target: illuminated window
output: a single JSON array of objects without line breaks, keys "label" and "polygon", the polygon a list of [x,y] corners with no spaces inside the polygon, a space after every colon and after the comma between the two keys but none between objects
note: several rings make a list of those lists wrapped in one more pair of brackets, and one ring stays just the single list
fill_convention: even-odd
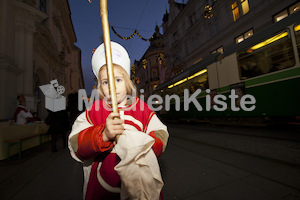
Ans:
[{"label": "illuminated window", "polygon": [[238,18],[239,20],[239,10],[237,2],[235,2],[230,6],[232,7],[232,11],[234,20],[235,22]]},{"label": "illuminated window", "polygon": [[289,15],[300,10],[300,2],[299,2],[297,3],[296,3],[288,8],[287,8],[274,16],[273,20],[275,21],[273,22],[277,22],[283,19]]},{"label": "illuminated window", "polygon": [[289,11],[285,10],[279,13],[280,14],[275,15],[274,20],[276,22],[277,22],[283,19],[288,16],[288,12]]},{"label": "illuminated window", "polygon": [[241,4],[243,12],[244,15],[249,12],[249,7],[248,0],[240,0],[241,2]]},{"label": "illuminated window", "polygon": [[253,29],[252,29],[248,31],[239,36],[235,39],[236,43],[239,43],[252,36],[253,34]]},{"label": "illuminated window", "polygon": [[300,2],[297,3],[289,8],[289,13],[291,14],[299,10],[300,10]]},{"label": "illuminated window", "polygon": [[224,51],[223,47],[219,47],[219,48],[211,52],[211,54],[218,53],[216,52],[223,54],[224,52]]},{"label": "illuminated window", "polygon": [[246,39],[252,36],[253,34],[253,30],[252,29],[248,31],[244,34],[244,38]]},{"label": "illuminated window", "polygon": [[236,38],[236,43],[239,43],[243,41],[244,40],[244,36],[242,35]]},{"label": "illuminated window", "polygon": [[238,65],[240,69],[240,77],[242,80],[270,73],[292,67],[295,65],[295,59],[293,49],[292,41],[289,34],[288,30],[283,30],[283,31],[271,36],[249,48],[243,50],[237,53]]}]

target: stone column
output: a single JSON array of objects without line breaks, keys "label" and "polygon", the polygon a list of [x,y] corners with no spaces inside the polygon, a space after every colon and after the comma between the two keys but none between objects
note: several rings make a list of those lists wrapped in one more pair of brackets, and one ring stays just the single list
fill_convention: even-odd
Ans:
[{"label": "stone column", "polygon": [[23,93],[24,91],[24,74],[23,72],[25,71],[24,56],[25,49],[24,45],[25,41],[25,31],[24,24],[21,22],[15,22],[15,40],[14,55],[14,59],[16,63],[18,68],[22,70],[22,72],[18,77],[16,81],[17,81],[17,86],[16,90],[17,94]]},{"label": "stone column", "polygon": [[24,36],[25,40],[24,47],[24,77],[23,81],[24,87],[24,94],[31,95],[29,96],[34,96],[33,91],[33,40],[34,28],[33,26],[29,26],[27,25],[25,30],[25,34]]},{"label": "stone column", "polygon": [[0,54],[3,54],[5,51],[6,38],[7,22],[7,0],[1,0],[0,5],[1,5],[0,7],[1,13],[0,11],[1,19],[0,17],[1,21],[0,23],[2,26],[0,28]]}]

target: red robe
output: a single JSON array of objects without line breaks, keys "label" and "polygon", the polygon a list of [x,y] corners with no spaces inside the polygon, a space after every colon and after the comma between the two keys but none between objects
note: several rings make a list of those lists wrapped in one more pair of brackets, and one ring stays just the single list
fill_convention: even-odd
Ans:
[{"label": "red robe", "polygon": [[[104,100],[94,102],[90,109],[86,110],[85,115],[82,119],[86,119],[91,126],[80,131],[79,134],[71,133],[69,138],[77,136],[78,148],[75,152],[75,156],[81,160],[93,160],[90,171],[85,196],[85,200],[96,199],[120,199],[120,186],[121,184],[119,175],[114,169],[120,160],[116,153],[113,150],[113,141],[104,142],[102,138],[102,132],[104,129],[107,116],[112,112],[106,109],[108,105]],[[166,141],[162,142],[162,140],[156,137],[154,127],[160,128],[158,130],[167,132],[165,126],[161,124],[156,115],[145,103],[138,99],[136,99],[131,105],[123,108],[119,108],[120,115],[124,122],[124,128],[137,130],[148,134],[154,138],[155,142],[152,148],[156,156],[160,156],[163,152]],[[98,111],[96,105],[98,102],[100,105]],[[148,127],[151,121],[151,127]],[[74,124],[75,125],[77,120],[76,120]]]}]

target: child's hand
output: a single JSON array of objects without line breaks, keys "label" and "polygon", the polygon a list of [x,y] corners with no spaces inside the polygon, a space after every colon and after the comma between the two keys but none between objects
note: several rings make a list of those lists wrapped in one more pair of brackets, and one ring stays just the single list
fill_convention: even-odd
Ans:
[{"label": "child's hand", "polygon": [[118,113],[110,113],[107,118],[106,120],[106,124],[105,128],[103,132],[103,141],[106,142],[115,138],[117,134],[118,135],[119,135],[123,133],[124,129],[123,125],[121,125],[125,122],[121,119],[120,118],[120,114]]}]

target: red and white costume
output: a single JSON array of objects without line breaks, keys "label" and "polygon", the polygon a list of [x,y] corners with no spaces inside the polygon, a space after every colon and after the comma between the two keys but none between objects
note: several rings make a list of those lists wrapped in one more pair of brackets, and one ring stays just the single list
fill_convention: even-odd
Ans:
[{"label": "red and white costume", "polygon": [[33,118],[32,114],[23,106],[22,105],[18,105],[18,106],[14,114],[13,119],[16,123],[18,125],[22,125],[27,124],[28,118]]},{"label": "red and white costume", "polygon": [[[95,101],[92,106],[80,115],[76,120],[72,128],[72,131],[69,137],[69,147],[72,157],[79,162],[83,162],[84,180],[84,187],[83,189],[84,199],[88,200],[93,199],[120,199],[121,183],[119,175],[113,168],[121,161],[115,152],[113,141],[104,142],[102,138],[102,131],[104,130],[107,116],[112,112],[106,108],[110,106],[105,101],[101,100],[99,101]],[[124,125],[125,130],[133,130],[142,132],[151,136],[155,141],[152,147],[153,151],[158,158],[164,151],[167,143],[168,137],[167,127],[159,120],[155,113],[144,102],[137,98],[136,98],[132,104],[124,107],[119,108],[120,117],[124,120]]]}]

